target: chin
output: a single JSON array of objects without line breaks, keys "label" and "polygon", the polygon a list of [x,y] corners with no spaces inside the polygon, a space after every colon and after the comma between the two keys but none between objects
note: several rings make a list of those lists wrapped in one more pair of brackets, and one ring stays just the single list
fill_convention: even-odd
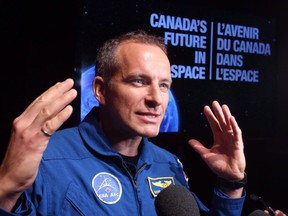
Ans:
[{"label": "chin", "polygon": [[142,136],[150,138],[156,137],[159,133],[159,128],[156,130],[147,130],[143,131],[143,135]]}]

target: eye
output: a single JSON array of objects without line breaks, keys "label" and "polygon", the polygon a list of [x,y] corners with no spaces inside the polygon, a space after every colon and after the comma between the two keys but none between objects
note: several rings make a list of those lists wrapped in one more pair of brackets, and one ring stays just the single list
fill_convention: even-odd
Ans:
[{"label": "eye", "polygon": [[160,86],[161,89],[169,90],[171,86],[170,84],[166,83],[161,83]]},{"label": "eye", "polygon": [[141,86],[145,84],[145,81],[142,79],[136,79],[132,80],[132,83],[137,86]]}]

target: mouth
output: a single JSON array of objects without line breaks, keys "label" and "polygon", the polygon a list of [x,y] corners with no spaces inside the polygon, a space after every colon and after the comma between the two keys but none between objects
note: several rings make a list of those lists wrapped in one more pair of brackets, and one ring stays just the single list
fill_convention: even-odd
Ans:
[{"label": "mouth", "polygon": [[143,112],[141,113],[137,113],[140,117],[143,122],[148,123],[152,123],[154,124],[159,122],[162,118],[161,119],[161,114],[157,113],[147,112]]}]

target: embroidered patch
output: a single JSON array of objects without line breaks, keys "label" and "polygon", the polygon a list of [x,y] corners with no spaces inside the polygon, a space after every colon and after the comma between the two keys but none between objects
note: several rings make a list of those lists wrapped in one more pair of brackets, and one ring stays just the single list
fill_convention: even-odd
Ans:
[{"label": "embroidered patch", "polygon": [[117,177],[109,173],[105,172],[101,172],[97,174],[93,178],[92,182],[92,186],[98,198],[103,202],[107,204],[113,204],[117,203],[120,199],[122,194],[122,187],[120,182]]},{"label": "embroidered patch", "polygon": [[174,178],[172,177],[162,177],[154,178],[148,177],[148,182],[151,194],[154,196],[152,197],[157,197],[157,196],[160,192],[162,190],[172,184],[173,185],[175,185]]}]

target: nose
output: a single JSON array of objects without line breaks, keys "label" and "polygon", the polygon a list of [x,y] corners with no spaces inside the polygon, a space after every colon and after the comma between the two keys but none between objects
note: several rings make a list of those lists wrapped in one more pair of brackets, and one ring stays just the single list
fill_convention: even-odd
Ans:
[{"label": "nose", "polygon": [[163,94],[164,94],[161,90],[158,84],[154,84],[150,85],[148,89],[148,93],[146,97],[146,102],[149,107],[153,107],[161,105],[163,101]]}]

